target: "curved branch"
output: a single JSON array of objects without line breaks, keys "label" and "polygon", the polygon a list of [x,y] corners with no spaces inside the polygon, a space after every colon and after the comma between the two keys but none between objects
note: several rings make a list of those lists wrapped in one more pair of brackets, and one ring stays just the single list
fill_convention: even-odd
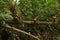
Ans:
[{"label": "curved branch", "polygon": [[13,29],[15,31],[28,35],[38,40],[41,40],[39,38],[31,34],[24,31],[20,29],[18,29],[14,27],[12,27],[7,24],[4,25],[4,26],[10,29]]}]

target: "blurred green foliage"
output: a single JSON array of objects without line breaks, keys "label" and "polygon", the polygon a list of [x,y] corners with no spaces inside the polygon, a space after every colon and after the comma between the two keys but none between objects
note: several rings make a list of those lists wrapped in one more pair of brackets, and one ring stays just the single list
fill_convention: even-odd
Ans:
[{"label": "blurred green foliage", "polygon": [[[19,18],[21,15],[23,20],[33,20],[35,17],[39,16],[39,18],[36,21],[39,20],[39,21],[50,21],[55,19],[53,19],[54,16],[57,16],[59,14],[60,10],[59,7],[60,7],[60,5],[57,0],[20,0],[18,5],[16,4],[16,2],[13,3],[13,1],[12,0],[2,0],[0,1],[0,22],[2,25],[3,23],[1,23],[1,22],[3,22],[3,21],[6,22],[6,21],[12,21],[13,20],[13,14],[9,8],[9,6],[15,6],[16,9],[16,14],[18,14]],[[33,35],[37,35],[36,31],[32,29],[35,27],[39,31],[41,30],[42,32],[45,32],[45,31],[51,31],[51,32],[55,33],[54,36],[56,36],[57,37],[58,35],[57,34],[59,34],[60,35],[59,33],[59,30],[60,30],[60,23],[55,25],[55,24],[53,24],[49,26],[49,25],[34,24],[34,25],[29,25],[29,24],[13,24],[11,23],[11,24],[8,24],[12,26],[18,26],[16,28],[18,28],[23,30],[32,33]],[[26,35],[24,36],[21,35],[22,38],[22,40],[28,40],[28,39],[26,39],[26,38],[29,38],[27,37],[25,38]],[[5,27],[2,27],[2,29]],[[60,40],[60,39],[59,39],[60,37],[58,39]],[[58,18],[60,20],[60,19]],[[20,8],[20,9],[19,8]],[[22,11],[22,12],[21,11]],[[56,34],[56,35],[55,34]]]}]

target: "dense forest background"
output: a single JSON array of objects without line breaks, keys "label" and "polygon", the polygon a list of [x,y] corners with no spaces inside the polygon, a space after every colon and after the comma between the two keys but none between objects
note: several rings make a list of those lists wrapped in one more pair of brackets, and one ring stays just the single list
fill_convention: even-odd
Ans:
[{"label": "dense forest background", "polygon": [[20,1],[14,0],[16,1],[12,0],[0,0],[0,40],[60,40],[60,0],[18,0]]}]

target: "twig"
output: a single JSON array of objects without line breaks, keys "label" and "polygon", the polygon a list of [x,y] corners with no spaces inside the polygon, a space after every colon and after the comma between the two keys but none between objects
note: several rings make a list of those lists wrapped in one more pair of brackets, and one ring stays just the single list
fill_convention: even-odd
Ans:
[{"label": "twig", "polygon": [[[21,21],[18,23],[30,24],[35,24],[33,23],[40,24],[56,24],[60,22],[56,22],[48,21],[50,22],[42,21],[27,21],[23,20],[25,21]],[[15,22],[11,22],[5,21],[8,23],[13,23]]]},{"label": "twig", "polygon": [[14,27],[12,27],[7,24],[5,24],[5,28],[6,27],[10,29],[14,29],[13,30],[18,32],[23,33],[32,37],[38,40],[41,40],[39,38],[31,34],[24,31],[20,29],[18,29]]},{"label": "twig", "polygon": [[35,24],[33,23],[40,24],[57,24],[59,22],[52,22],[40,21],[22,21],[22,23],[31,24]]}]

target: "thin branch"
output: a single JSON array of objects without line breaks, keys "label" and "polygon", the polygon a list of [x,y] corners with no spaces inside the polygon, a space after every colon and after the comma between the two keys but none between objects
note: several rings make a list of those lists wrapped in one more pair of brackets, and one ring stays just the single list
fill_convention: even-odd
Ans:
[{"label": "thin branch", "polygon": [[7,24],[5,24],[5,28],[6,27],[10,29],[13,29],[15,31],[28,35],[38,40],[41,40],[39,38],[31,34],[24,31],[20,29],[18,29],[14,27],[12,27]]},{"label": "thin branch", "polygon": [[[32,24],[36,23],[37,24],[56,24],[60,22],[56,22],[48,21],[50,22],[42,21],[24,21],[26,20],[19,22],[20,23],[28,24]],[[9,21],[5,21],[8,23],[14,23],[14,21],[10,22],[11,21],[7,22]]]},{"label": "thin branch", "polygon": [[57,24],[59,22],[52,22],[40,21],[22,21],[22,23],[31,24],[35,24],[33,23],[40,24]]}]

